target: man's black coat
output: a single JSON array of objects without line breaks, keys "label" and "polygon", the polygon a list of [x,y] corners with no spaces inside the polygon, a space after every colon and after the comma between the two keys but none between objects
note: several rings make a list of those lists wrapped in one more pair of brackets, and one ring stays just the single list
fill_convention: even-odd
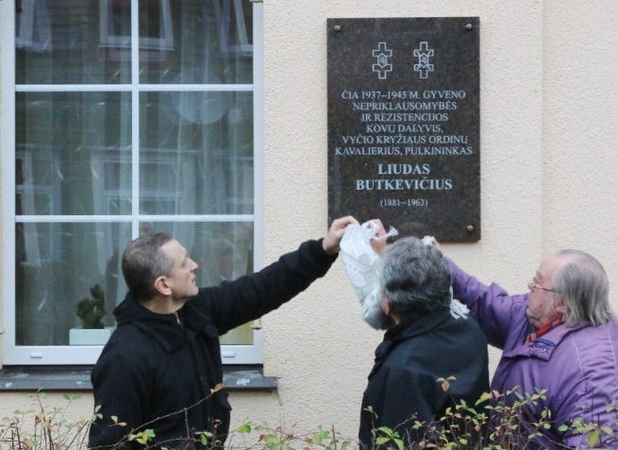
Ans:
[{"label": "man's black coat", "polygon": [[[231,408],[227,399],[227,392],[221,388],[222,370],[219,336],[236,327],[275,309],[308,287],[315,279],[324,275],[336,258],[323,250],[321,241],[307,241],[296,251],[284,255],[276,262],[258,272],[215,287],[201,288],[197,296],[191,299],[175,314],[164,315],[152,313],[129,295],[115,310],[117,328],[110,338],[92,372],[95,406],[102,418],[94,423],[90,432],[89,447],[109,448],[124,440],[128,432],[154,428],[156,446],[179,449],[196,437],[195,433],[207,431],[215,434],[223,443],[229,428]],[[125,443],[122,448],[141,448],[137,442]],[[114,421],[127,424],[115,426]]]},{"label": "man's black coat", "polygon": [[[368,385],[363,396],[359,437],[362,449],[378,448],[371,433],[383,425],[397,432],[403,439],[415,441],[422,436],[424,428],[413,430],[414,421],[419,421],[428,424],[443,415],[447,407],[464,399],[472,406],[482,393],[489,391],[487,342],[484,335],[473,319],[453,318],[447,308],[432,313],[412,318],[386,331],[383,342],[376,349],[374,366],[368,378]],[[446,379],[454,377],[446,392],[440,379]]]}]

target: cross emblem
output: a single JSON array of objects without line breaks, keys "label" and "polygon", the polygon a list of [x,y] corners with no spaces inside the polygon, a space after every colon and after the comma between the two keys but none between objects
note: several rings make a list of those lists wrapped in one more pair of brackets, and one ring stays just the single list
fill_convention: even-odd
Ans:
[{"label": "cross emblem", "polygon": [[428,78],[429,72],[434,72],[434,65],[430,62],[429,58],[434,56],[434,50],[429,48],[427,41],[423,41],[419,43],[419,48],[413,51],[413,55],[418,58],[418,63],[414,64],[414,71],[419,72],[420,79],[424,79]]},{"label": "cross emblem", "polygon": [[372,50],[372,56],[377,60],[372,66],[373,73],[378,73],[379,79],[386,79],[388,73],[393,70],[392,66],[393,65],[389,63],[389,59],[392,55],[392,50],[388,49],[385,42],[379,42],[377,49]]}]

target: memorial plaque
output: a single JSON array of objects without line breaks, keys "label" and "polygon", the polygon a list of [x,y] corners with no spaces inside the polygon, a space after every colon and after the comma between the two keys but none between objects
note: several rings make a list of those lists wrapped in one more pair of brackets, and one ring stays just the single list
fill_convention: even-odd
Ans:
[{"label": "memorial plaque", "polygon": [[480,240],[479,17],[455,18],[412,18],[328,19],[328,194],[329,222],[340,216],[350,214],[362,221],[377,218],[410,234],[434,234],[441,242]]}]

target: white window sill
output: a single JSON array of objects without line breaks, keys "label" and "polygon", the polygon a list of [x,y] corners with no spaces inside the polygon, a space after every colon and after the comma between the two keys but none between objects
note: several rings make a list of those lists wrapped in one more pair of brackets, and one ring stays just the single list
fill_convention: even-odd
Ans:
[{"label": "white window sill", "polygon": [[[0,372],[0,392],[15,391],[85,391],[92,390],[90,378],[91,366],[5,366]],[[276,377],[263,376],[262,365],[223,365],[223,384],[229,390],[273,390],[277,388]]]}]

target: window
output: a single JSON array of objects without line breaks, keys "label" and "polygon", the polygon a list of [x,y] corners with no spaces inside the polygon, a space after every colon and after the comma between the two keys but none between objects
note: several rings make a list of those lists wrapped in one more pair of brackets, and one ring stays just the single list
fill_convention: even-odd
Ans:
[{"label": "window", "polygon": [[[125,245],[144,231],[163,230],[177,237],[200,265],[198,276],[201,285],[211,285],[253,271],[261,254],[260,227],[261,113],[261,79],[260,70],[261,5],[245,0],[7,0],[0,2],[0,41],[2,45],[1,131],[3,204],[3,279],[4,365],[93,364],[114,325],[112,310],[127,294],[120,268],[120,256]],[[257,324],[246,324],[222,337],[224,363],[261,363],[262,335]],[[87,330],[77,314],[77,303],[99,300],[105,305],[104,329]]]}]

